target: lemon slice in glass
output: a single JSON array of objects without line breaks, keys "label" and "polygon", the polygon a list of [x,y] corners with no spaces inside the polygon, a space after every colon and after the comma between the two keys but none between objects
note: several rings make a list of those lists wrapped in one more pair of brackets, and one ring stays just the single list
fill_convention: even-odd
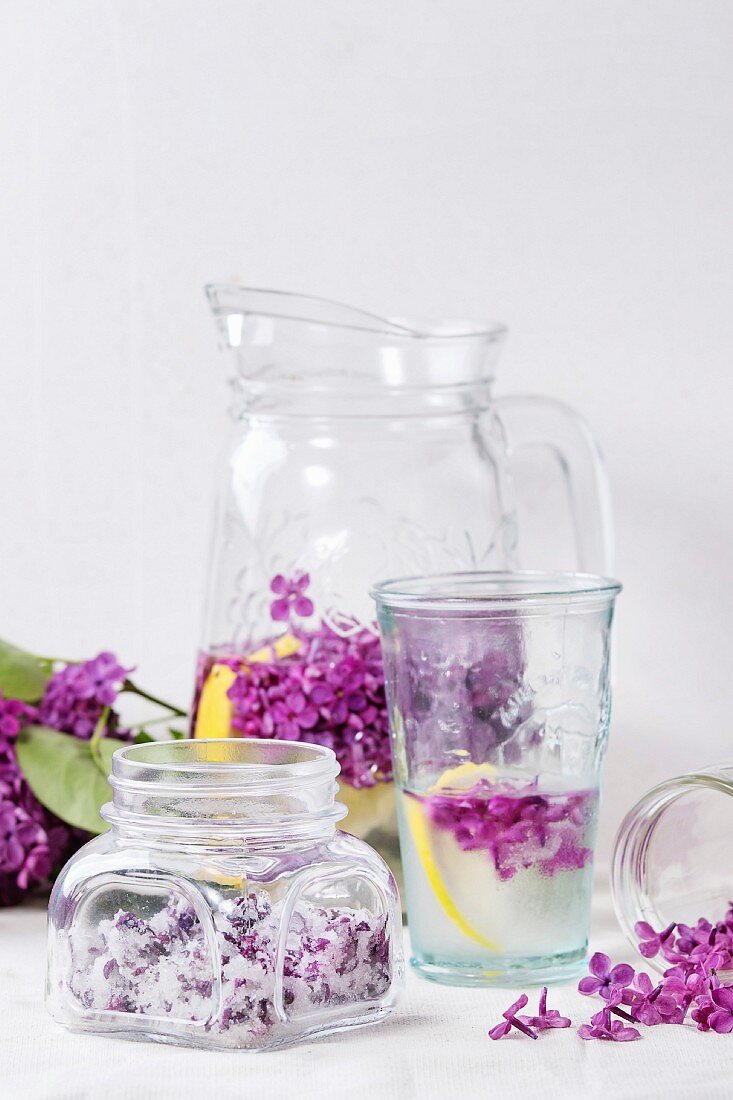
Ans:
[{"label": "lemon slice in glass", "polygon": [[[422,866],[423,871],[437,901],[446,915],[466,937],[493,952],[498,952],[502,949],[496,941],[486,936],[469,921],[462,910],[456,903],[441,871],[431,838],[431,827],[421,800],[404,794],[403,801],[406,823],[411,835],[415,851]],[[448,789],[469,789],[480,779],[493,775],[497,770],[489,764],[478,765],[471,762],[467,762],[446,770],[429,790],[429,794]],[[455,853],[455,858],[462,859],[462,853]]]}]

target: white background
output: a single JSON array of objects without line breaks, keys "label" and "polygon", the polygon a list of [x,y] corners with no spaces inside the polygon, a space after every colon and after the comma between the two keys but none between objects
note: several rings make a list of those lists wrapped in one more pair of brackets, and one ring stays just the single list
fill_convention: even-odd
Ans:
[{"label": "white background", "polygon": [[498,392],[542,392],[570,402],[591,422],[607,458],[617,516],[617,572],[625,584],[618,615],[615,713],[603,824],[605,846],[629,802],[655,779],[732,754],[731,351],[733,344],[733,2],[724,0],[123,0],[4,3],[0,45],[0,159],[4,263],[0,271],[1,390],[0,395],[0,634],[45,653],[82,657],[113,646],[149,686],[187,702],[199,629],[214,462],[225,422],[227,372],[201,290],[204,281],[228,278],[324,295],[385,313],[464,315],[504,320],[512,331],[500,365]]}]

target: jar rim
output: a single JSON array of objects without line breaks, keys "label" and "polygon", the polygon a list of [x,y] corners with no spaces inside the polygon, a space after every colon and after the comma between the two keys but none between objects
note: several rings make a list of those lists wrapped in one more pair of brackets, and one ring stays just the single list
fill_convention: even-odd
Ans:
[{"label": "jar rim", "polygon": [[378,605],[405,610],[470,611],[531,607],[549,604],[572,604],[592,602],[611,603],[622,589],[620,582],[608,577],[586,573],[551,571],[481,571],[477,572],[459,572],[389,579],[372,586],[369,592]]},{"label": "jar rim", "polygon": [[192,787],[231,786],[250,788],[301,780],[324,780],[337,777],[340,768],[333,750],[324,746],[291,741],[242,738],[190,739],[174,741],[153,741],[138,745],[129,745],[115,751],[112,760],[113,787],[115,779],[138,783],[158,783],[174,777]]}]

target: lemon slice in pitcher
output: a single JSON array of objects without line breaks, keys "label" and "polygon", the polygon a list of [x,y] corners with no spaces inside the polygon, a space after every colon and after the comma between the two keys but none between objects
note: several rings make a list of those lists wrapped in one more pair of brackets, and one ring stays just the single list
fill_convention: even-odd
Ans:
[{"label": "lemon slice in pitcher", "polygon": [[[231,736],[232,703],[228,696],[228,692],[235,680],[239,670],[224,663],[217,662],[212,667],[204,683],[199,700],[194,735],[195,739],[222,739]],[[295,636],[286,633],[269,645],[261,647],[244,657],[240,667],[245,669],[247,665],[269,662],[274,659],[283,659],[295,654],[300,649],[300,642]]]}]

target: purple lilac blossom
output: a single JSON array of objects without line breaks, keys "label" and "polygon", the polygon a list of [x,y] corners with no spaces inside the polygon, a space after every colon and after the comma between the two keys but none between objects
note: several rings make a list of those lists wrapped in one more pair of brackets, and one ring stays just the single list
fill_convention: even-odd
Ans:
[{"label": "purple lilac blossom", "polygon": [[515,621],[463,620],[460,632],[451,620],[447,619],[447,630],[436,626],[434,619],[412,615],[403,617],[396,628],[384,631],[383,646],[386,671],[395,705],[402,719],[407,754],[414,768],[428,771],[440,766],[447,750],[465,750],[474,761],[516,762],[512,737],[531,712],[531,700],[522,693],[525,661],[522,627]]},{"label": "purple lilac blossom", "polygon": [[[276,598],[269,607],[274,623],[288,623],[288,633],[299,642],[299,651],[286,657],[248,664],[245,653],[211,652],[201,655],[193,711],[193,727],[201,690],[214,663],[227,663],[238,675],[228,694],[233,705],[232,727],[240,736],[303,740],[333,748],[342,767],[341,780],[359,789],[392,780],[392,771],[382,652],[376,632],[365,629],[344,637],[324,621],[310,629],[296,621],[314,614],[313,602],[307,595],[309,573],[297,573],[290,579],[279,573],[269,585]],[[421,622],[417,620],[406,660],[407,669],[398,686],[405,699],[398,698],[409,747],[419,739],[421,755],[443,755],[444,739],[441,729],[446,717],[458,710],[469,716],[457,747],[469,751],[474,759],[485,759],[491,750],[509,741],[518,725],[527,717],[529,702],[520,698],[524,659],[521,627],[512,622],[483,625],[480,640],[470,639],[460,656],[443,649],[440,639],[420,636]],[[277,637],[252,639],[251,650],[273,645]],[[510,745],[502,750],[510,763]]]},{"label": "purple lilac blossom", "polygon": [[539,795],[535,780],[509,786],[501,781],[482,779],[472,787],[463,791],[446,790],[426,795],[405,791],[406,796],[420,801],[429,820],[435,828],[451,833],[463,851],[484,850],[491,860],[501,881],[511,879],[519,870],[533,868],[543,876],[550,877],[561,871],[580,870],[592,861],[593,853],[587,842],[597,803],[597,791],[585,791],[559,795]]},{"label": "purple lilac blossom", "polygon": [[[68,827],[40,804],[31,791],[18,766],[13,745],[10,740],[0,735],[0,907],[17,904],[34,885],[45,880],[71,853],[80,842]],[[6,700],[0,698],[0,714],[5,708]]]},{"label": "purple lilac blossom", "polygon": [[570,1018],[562,1016],[557,1009],[547,1009],[547,999],[548,991],[547,987],[543,987],[540,995],[537,1016],[527,1016],[523,1015],[518,1018],[525,1024],[538,1030],[562,1029],[570,1027],[572,1022]]},{"label": "purple lilac blossom", "polygon": [[368,787],[392,777],[388,719],[378,637],[365,630],[347,638],[340,636],[323,623],[316,631],[297,631],[300,648],[293,656],[247,665],[230,661],[237,670],[237,676],[228,693],[233,705],[232,726],[241,736],[303,741],[333,748],[341,767],[341,779],[355,787]]},{"label": "purple lilac blossom", "polygon": [[[264,889],[222,902],[213,913],[219,960],[213,963],[203,928],[189,903],[171,894],[164,908],[147,919],[132,911],[119,910],[112,918],[101,921],[91,934],[82,930],[68,933],[72,964],[69,988],[83,1007],[95,1011],[108,1010],[167,1017],[217,1033],[231,1047],[256,1046],[275,1038],[282,1025],[275,1010],[276,960],[285,903],[272,901]],[[290,1019],[322,1009],[380,999],[392,981],[389,933],[386,916],[376,916],[367,909],[321,908],[300,899],[291,915],[283,966],[283,1006]],[[213,994],[217,976],[221,987],[221,1013]]]},{"label": "purple lilac blossom", "polygon": [[50,678],[38,709],[38,721],[60,731],[71,733],[81,738],[90,738],[105,708],[113,706],[130,670],[122,667],[113,653],[103,652],[93,659],[79,664],[68,664]]},{"label": "purple lilac blossom", "polygon": [[652,927],[645,920],[635,923],[634,930],[639,940],[638,951],[646,958],[653,958],[659,953],[674,931],[676,924],[672,923],[660,933],[655,933]]},{"label": "purple lilac blossom", "polygon": [[635,1028],[626,1024],[621,1020],[612,1020],[610,1008],[606,1007],[592,1016],[590,1024],[582,1024],[578,1029],[578,1035],[585,1040],[597,1039],[620,1042],[633,1041],[641,1037],[640,1032]]},{"label": "purple lilac blossom", "polygon": [[[590,962],[591,975],[581,980],[579,990],[587,995],[597,992],[607,999],[610,1010],[620,1014],[619,1002],[629,1005],[632,1021],[651,1026],[659,1024],[683,1024],[689,1015],[699,1031],[733,1032],[733,984],[721,982],[721,975],[729,972],[733,963],[733,902],[720,922],[714,925],[702,917],[694,926],[673,923],[658,933],[646,922],[639,922],[635,927],[641,953],[648,958],[660,953],[673,965],[667,968],[657,986],[644,971],[634,975],[633,969],[625,963],[612,967],[609,957],[597,952]],[[608,1034],[600,1034],[605,1026],[597,1013],[589,1025],[583,1025],[583,1038],[608,1038]],[[599,1034],[591,1034],[594,1027]]]},{"label": "purple lilac blossom", "polygon": [[8,699],[0,695],[0,906],[15,905],[36,882],[43,881],[67,854],[69,833],[66,827],[36,800],[18,767],[14,744],[23,724],[36,720],[37,711],[34,707],[15,699]]},{"label": "purple lilac blossom", "polygon": [[525,1018],[517,1015],[518,1011],[528,1005],[528,998],[527,994],[521,994],[517,1000],[504,1011],[503,1015],[504,1019],[489,1030],[488,1035],[493,1040],[498,1040],[507,1036],[513,1028],[533,1039],[537,1039],[537,1034],[525,1022]]},{"label": "purple lilac blossom", "polygon": [[[703,917],[693,926],[674,923],[658,933],[646,922],[639,922],[635,928],[644,955],[663,953],[665,957],[674,959],[675,965],[667,969],[656,986],[644,971],[637,972],[627,963],[612,965],[608,956],[598,951],[590,961],[591,974],[579,983],[578,990],[586,995],[598,994],[606,1001],[602,1008],[576,1030],[583,1040],[632,1041],[641,1037],[638,1029],[630,1025],[684,1024],[688,1012],[698,1030],[729,1034],[733,1032],[733,984],[721,983],[719,973],[730,969],[733,958],[733,903],[729,903],[724,919],[713,925]],[[504,1038],[513,1028],[542,1030],[570,1026],[571,1020],[546,1007],[547,989],[542,989],[537,1016],[516,1015],[518,1009],[526,1006],[528,999],[525,993],[504,1013],[504,1020],[489,1031],[491,1039]]]},{"label": "purple lilac blossom", "polygon": [[[38,707],[0,695],[0,907],[16,904],[35,886],[46,881],[88,838],[86,834],[69,826],[45,808],[34,796],[18,765],[14,744],[22,726],[37,721],[56,729],[86,738],[91,735],[104,709],[113,705],[127,673],[112,653],[101,653],[91,661],[64,667],[50,678]],[[117,729],[117,716],[112,711],[108,725],[119,737],[124,731]]]},{"label": "purple lilac blossom", "polygon": [[668,983],[660,982],[655,986],[650,977],[641,970],[623,991],[622,1003],[630,1005],[633,1019],[648,1026],[653,1026],[661,1023],[674,1022],[679,1010],[679,999],[671,995],[672,991]]},{"label": "purple lilac blossom", "polygon": [[591,995],[597,993],[604,999],[609,999],[612,989],[625,987],[630,985],[634,977],[634,970],[629,964],[621,964],[611,967],[611,959],[603,953],[597,952],[591,958],[589,968],[591,972],[590,976],[582,978],[578,986],[578,990],[585,995]]},{"label": "purple lilac blossom", "polygon": [[297,573],[291,580],[278,573],[272,580],[270,586],[272,593],[279,597],[269,605],[271,616],[274,621],[289,621],[292,615],[304,618],[311,616],[315,610],[312,600],[305,593],[310,583],[309,573]]}]

